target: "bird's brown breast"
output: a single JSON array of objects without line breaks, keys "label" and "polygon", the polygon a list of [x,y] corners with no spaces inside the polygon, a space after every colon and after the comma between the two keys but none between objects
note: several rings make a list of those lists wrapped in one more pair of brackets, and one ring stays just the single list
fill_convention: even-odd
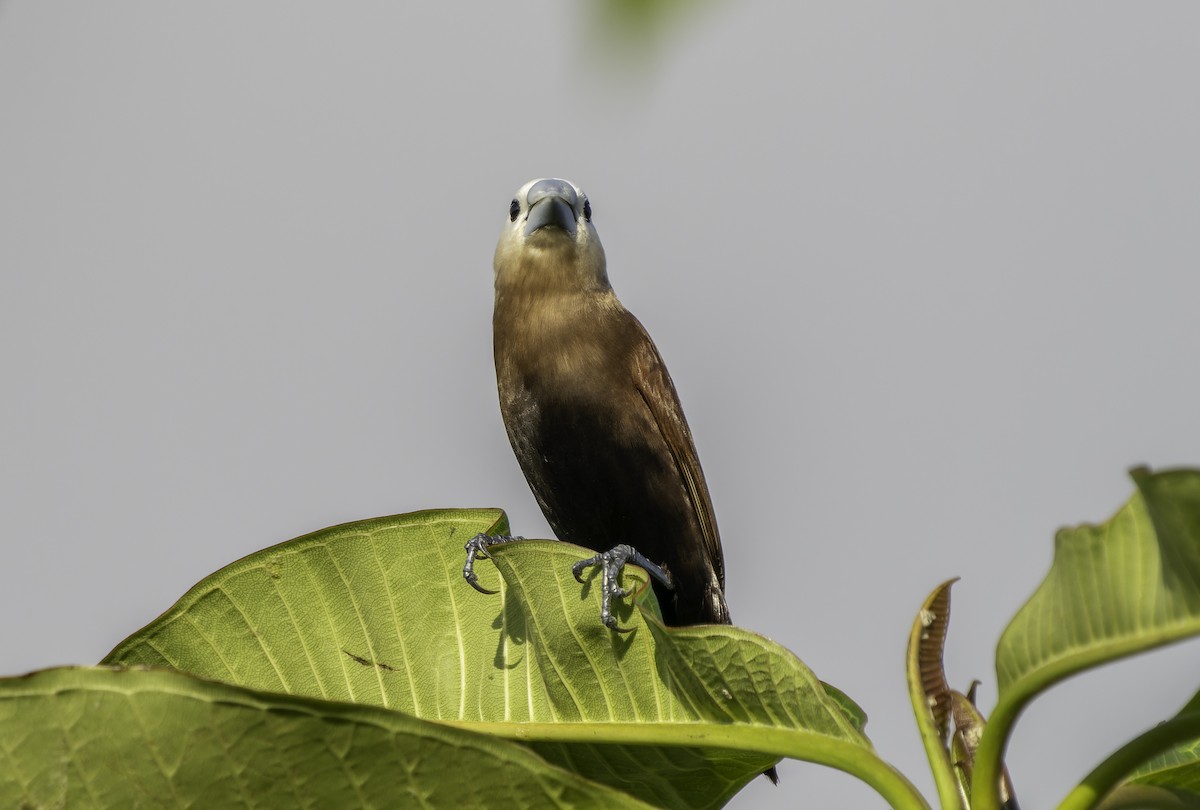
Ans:
[{"label": "bird's brown breast", "polygon": [[[515,454],[549,523],[559,538],[602,551],[618,543],[632,544],[651,559],[668,564],[679,584],[675,593],[659,592],[665,617],[689,623],[727,620],[721,590],[721,563],[708,552],[700,511],[709,515],[706,489],[699,510],[679,464],[678,448],[672,448],[654,416],[653,406],[677,419],[690,453],[694,455],[675,393],[641,324],[609,296],[498,296],[494,322],[495,355],[502,414]],[[654,372],[665,378],[646,385],[644,360],[648,355],[656,360]],[[665,398],[663,403],[647,403],[648,394]]]}]

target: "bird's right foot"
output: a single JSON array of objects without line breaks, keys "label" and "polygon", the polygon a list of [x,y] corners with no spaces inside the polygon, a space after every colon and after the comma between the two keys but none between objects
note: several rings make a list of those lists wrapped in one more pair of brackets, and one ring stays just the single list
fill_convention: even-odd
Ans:
[{"label": "bird's right foot", "polygon": [[601,570],[601,620],[604,625],[617,632],[629,632],[619,627],[611,609],[611,603],[614,598],[620,599],[629,595],[630,591],[618,585],[620,574],[626,563],[633,563],[643,568],[653,577],[670,590],[674,587],[670,574],[666,569],[652,562],[633,547],[625,544],[620,544],[607,551],[575,563],[571,571],[578,582],[583,583],[582,573],[587,567],[598,566]]}]

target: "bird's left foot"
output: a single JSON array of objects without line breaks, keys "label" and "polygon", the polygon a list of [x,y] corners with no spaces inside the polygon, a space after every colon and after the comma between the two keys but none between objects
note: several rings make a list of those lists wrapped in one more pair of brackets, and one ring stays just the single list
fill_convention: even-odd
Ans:
[{"label": "bird's left foot", "polygon": [[492,546],[503,543],[524,540],[523,536],[491,535],[479,533],[464,545],[464,549],[467,553],[466,559],[463,569],[464,579],[474,588],[478,591],[485,594],[494,594],[499,592],[484,588],[479,583],[474,568],[475,561],[479,558],[485,558],[490,559],[487,549]]},{"label": "bird's left foot", "polygon": [[643,568],[654,578],[670,589],[675,586],[667,569],[652,562],[630,545],[620,544],[607,551],[575,563],[572,572],[576,580],[582,584],[581,574],[587,567],[596,566],[601,567],[601,620],[604,625],[617,632],[629,632],[629,630],[620,628],[611,610],[611,600],[625,598],[631,591],[618,585],[621,571],[627,563],[633,563]]}]

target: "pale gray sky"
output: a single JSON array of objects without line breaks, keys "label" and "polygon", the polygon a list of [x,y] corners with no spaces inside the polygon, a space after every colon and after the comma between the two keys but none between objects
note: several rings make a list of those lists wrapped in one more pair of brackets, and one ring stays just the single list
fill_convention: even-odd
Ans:
[{"label": "pale gray sky", "polygon": [[[913,613],[933,585],[959,574],[947,667],[957,686],[981,677],[984,709],[995,699],[992,653],[1000,630],[1046,572],[1056,526],[1104,519],[1130,495],[1127,466],[1200,464],[1200,92],[1200,6],[1189,2],[811,4],[769,0],[716,3],[675,34],[645,75],[615,65],[587,43],[587,15],[572,3],[55,3],[14,0],[0,6],[0,507],[6,530],[0,585],[0,673],[94,661],[213,570],[256,549],[336,522],[438,506],[503,506],[524,535],[549,532],[509,451],[498,412],[490,359],[491,255],[513,191],[532,176],[564,175],[589,191],[616,291],[647,326],[669,364],[697,439],[725,543],[733,619],[780,641],[867,709],[874,744],[933,797],[903,684],[903,647]],[[1182,704],[1197,687],[1195,645],[1077,679],[1035,704],[1020,726],[1009,761],[1024,806],[1049,807],[1104,754]],[[849,776],[785,762],[779,789],[756,779],[734,807],[883,807]]]}]

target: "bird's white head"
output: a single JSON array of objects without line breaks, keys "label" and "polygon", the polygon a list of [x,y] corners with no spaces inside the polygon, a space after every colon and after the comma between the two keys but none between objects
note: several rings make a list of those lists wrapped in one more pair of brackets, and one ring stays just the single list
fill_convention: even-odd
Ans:
[{"label": "bird's white head", "polygon": [[604,251],[592,221],[592,206],[583,190],[570,181],[556,178],[540,178],[524,184],[516,193],[509,204],[506,222],[498,243],[494,258],[497,291],[503,288],[523,288],[532,291],[606,291],[610,289],[607,277]]}]

